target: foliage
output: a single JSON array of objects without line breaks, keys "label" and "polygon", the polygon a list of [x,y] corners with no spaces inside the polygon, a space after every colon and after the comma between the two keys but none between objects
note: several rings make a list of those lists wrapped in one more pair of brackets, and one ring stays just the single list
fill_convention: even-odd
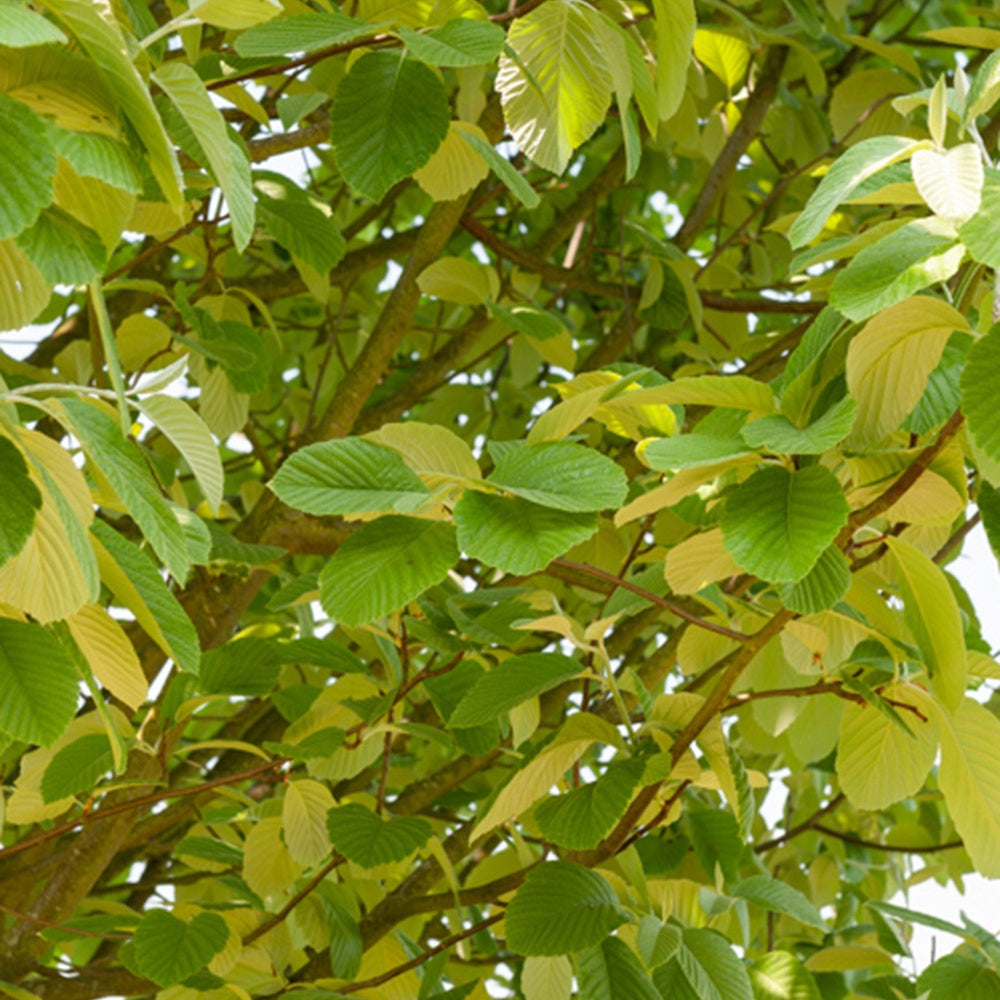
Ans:
[{"label": "foliage", "polygon": [[[1000,875],[1000,722],[989,684],[1000,676],[969,599],[947,567],[978,520],[1000,540],[1000,282],[1000,38],[993,9],[952,3],[743,0],[312,0],[0,0],[0,330],[0,572],[0,994],[25,998],[477,997],[765,1000],[1000,996],[1000,949],[984,928],[951,925],[890,902],[916,880]],[[961,935],[954,953],[913,966],[907,945],[914,922]]]}]

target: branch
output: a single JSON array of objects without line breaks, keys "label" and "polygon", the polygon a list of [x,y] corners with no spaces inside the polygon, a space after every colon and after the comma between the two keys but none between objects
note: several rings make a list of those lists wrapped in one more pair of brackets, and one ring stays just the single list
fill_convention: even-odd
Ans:
[{"label": "branch", "polygon": [[823,834],[853,845],[885,852],[893,852],[923,854],[936,853],[943,850],[957,849],[965,846],[962,841],[958,840],[936,845],[889,845],[867,840],[850,834],[844,833],[818,823],[814,823],[811,828]]},{"label": "branch", "polygon": [[839,792],[824,806],[807,819],[787,830],[781,835],[754,847],[755,853],[763,853],[788,841],[814,828],[819,821],[839,806],[845,800],[844,792]]},{"label": "branch", "polygon": [[342,994],[348,994],[378,986],[402,974],[423,964],[432,958],[463,940],[476,934],[502,919],[505,914],[501,911],[443,940],[417,957],[378,976],[365,980],[357,981],[346,986],[338,986],[338,991]]},{"label": "branch", "polygon": [[713,165],[695,202],[673,242],[683,250],[687,250],[701,231],[722,192],[727,189],[740,160],[753,140],[757,138],[765,116],[777,94],[780,80],[788,54],[788,46],[774,45],[768,51],[755,86],[742,111],[741,119]]},{"label": "branch", "polygon": [[694,625],[739,642],[746,642],[750,637],[744,633],[733,630],[702,618],[674,602],[661,597],[608,571],[556,557],[550,564],[579,572],[612,583],[616,586],[634,593],[667,610],[676,616]]},{"label": "branch", "polygon": [[934,442],[923,449],[917,457],[903,473],[877,498],[851,514],[847,523],[838,536],[835,542],[839,548],[843,549],[857,528],[861,527],[891,508],[916,482],[950,440],[956,436],[962,425],[964,418],[960,411],[956,411],[942,428]]}]

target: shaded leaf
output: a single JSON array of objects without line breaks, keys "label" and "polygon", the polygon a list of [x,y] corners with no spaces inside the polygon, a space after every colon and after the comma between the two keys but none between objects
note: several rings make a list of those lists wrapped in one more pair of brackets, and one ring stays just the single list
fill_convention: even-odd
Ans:
[{"label": "shaded leaf", "polygon": [[424,819],[417,817],[401,817],[384,819],[360,804],[352,803],[330,809],[327,819],[327,828],[333,846],[347,858],[364,868],[373,868],[385,864],[402,861],[427,842],[432,832],[430,824]]}]

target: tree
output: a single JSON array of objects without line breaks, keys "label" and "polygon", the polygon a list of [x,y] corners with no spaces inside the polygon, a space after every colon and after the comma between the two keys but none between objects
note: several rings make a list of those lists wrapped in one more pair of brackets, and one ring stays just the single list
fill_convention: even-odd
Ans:
[{"label": "tree", "polygon": [[[996,940],[970,920],[960,929],[888,902],[914,879],[1000,876],[1000,723],[989,683],[1000,676],[967,594],[946,568],[979,520],[1000,546],[1000,305],[999,54],[992,12],[954,3],[626,0],[195,0],[182,2],[4,0],[0,23],[0,328],[44,330],[23,360],[0,354],[0,760],[0,994],[16,998],[480,997],[689,998],[987,997],[1000,995]],[[960,933],[961,948],[915,970],[905,944],[914,921]]]}]

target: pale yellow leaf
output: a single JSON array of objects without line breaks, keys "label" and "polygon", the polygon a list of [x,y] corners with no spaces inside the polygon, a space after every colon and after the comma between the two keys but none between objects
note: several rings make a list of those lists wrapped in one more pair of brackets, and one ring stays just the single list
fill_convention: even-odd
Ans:
[{"label": "pale yellow leaf", "polygon": [[416,281],[423,294],[459,304],[474,306],[496,299],[500,291],[499,278],[492,268],[478,262],[457,257],[442,257],[423,270]]},{"label": "pale yellow leaf", "polygon": [[101,606],[87,605],[68,618],[67,623],[74,640],[87,660],[98,681],[114,696],[134,710],[146,700],[148,684],[134,647],[119,624]]},{"label": "pale yellow leaf", "polygon": [[930,373],[935,368],[952,333],[968,330],[968,323],[961,313],[940,299],[918,295],[884,309],[867,322],[851,342],[847,352],[846,372],[849,391],[858,404],[852,435],[854,443],[874,443],[896,429],[922,396]]},{"label": "pale yellow leaf", "polygon": [[914,182],[921,196],[929,208],[937,215],[958,224],[971,218],[979,207],[984,178],[984,168],[979,150],[974,143],[964,143],[945,152],[930,149],[916,150],[911,159],[911,166]]},{"label": "pale yellow leaf", "polygon": [[292,859],[306,867],[312,867],[329,857],[331,847],[326,825],[327,812],[335,805],[333,797],[325,785],[310,779],[301,779],[287,783],[283,801],[282,820],[285,844]]},{"label": "pale yellow leaf", "polygon": [[964,699],[955,711],[950,713],[935,706],[934,716],[941,735],[941,758],[938,780],[950,816],[977,871],[986,878],[1000,878],[1000,774],[997,767],[998,749],[1000,745],[1000,721],[987,709],[971,699]]},{"label": "pale yellow leaf", "polygon": [[457,479],[481,479],[481,471],[468,445],[450,429],[441,425],[424,423],[417,421],[408,421],[404,423],[388,423],[365,437],[397,452],[411,469],[424,479],[429,488],[433,490]]},{"label": "pale yellow leaf", "polygon": [[741,570],[723,546],[721,529],[714,528],[692,536],[672,548],[667,555],[665,565],[665,578],[673,592],[679,594],[694,594],[709,584],[738,574]]},{"label": "pale yellow leaf", "polygon": [[268,817],[253,824],[244,844],[244,856],[243,877],[252,891],[266,901],[287,894],[302,871],[302,866],[292,858],[281,836],[283,823],[281,817]]},{"label": "pale yellow leaf", "polygon": [[471,190],[489,174],[489,167],[483,159],[461,136],[461,132],[472,133],[487,142],[487,137],[478,126],[466,123],[452,122],[444,140],[428,162],[413,174],[414,179],[429,196],[436,201],[449,201],[457,198]]},{"label": "pale yellow leaf", "polygon": [[[873,706],[848,704],[842,717],[836,767],[841,788],[855,808],[873,810],[885,808],[916,793],[922,786],[936,757],[938,742],[938,726],[931,722],[921,720],[914,712],[898,706],[896,710],[913,735],[909,735],[889,718]],[[925,692],[911,684],[897,683],[884,690],[883,696],[895,702],[912,706],[927,718],[932,702]]]},{"label": "pale yellow leaf", "polygon": [[524,960],[521,976],[521,986],[525,1000],[569,1000],[572,994],[573,971],[569,958],[563,954],[556,956],[530,956]]},{"label": "pale yellow leaf", "polygon": [[48,301],[51,290],[48,284],[37,269],[15,243],[13,239],[0,240],[0,331],[16,330],[31,323],[40,313]]},{"label": "pale yellow leaf", "polygon": [[880,948],[872,946],[833,946],[816,951],[805,963],[806,968],[813,972],[838,972],[882,966],[894,967],[893,957]]}]

